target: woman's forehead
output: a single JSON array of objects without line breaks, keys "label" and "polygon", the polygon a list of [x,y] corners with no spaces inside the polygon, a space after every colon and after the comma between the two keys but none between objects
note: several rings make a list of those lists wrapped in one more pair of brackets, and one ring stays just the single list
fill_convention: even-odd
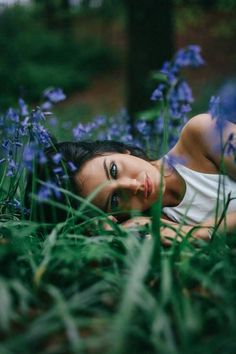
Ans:
[{"label": "woman's forehead", "polygon": [[103,162],[105,158],[105,156],[98,156],[86,162],[82,167],[77,173],[75,176],[75,181],[78,188],[79,192],[82,196],[86,196],[92,192],[93,190],[106,181],[106,174],[103,166]]}]

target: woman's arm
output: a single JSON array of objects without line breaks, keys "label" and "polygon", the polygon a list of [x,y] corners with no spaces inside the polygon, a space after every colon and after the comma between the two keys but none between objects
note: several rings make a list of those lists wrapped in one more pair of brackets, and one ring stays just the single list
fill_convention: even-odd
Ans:
[{"label": "woman's arm", "polygon": [[[214,230],[223,231],[227,233],[231,233],[232,231],[236,231],[236,212],[232,212],[227,214],[226,214],[224,218],[219,219],[215,226],[215,219],[210,219],[200,224],[195,226],[191,225],[184,225],[165,219],[161,219],[161,239],[163,244],[168,246],[172,244],[172,240],[177,239],[177,241],[180,241],[191,232],[192,240],[197,239],[201,239],[207,241],[211,239],[212,234]],[[121,225],[126,228],[130,228],[145,225],[151,223],[151,217],[146,217],[140,216],[128,220],[122,223]]]},{"label": "woman's arm", "polygon": [[[186,225],[181,225],[175,222],[162,218],[161,219],[161,240],[163,245],[167,246],[171,245],[172,241],[172,240],[176,239],[180,242],[187,234],[192,228],[192,226]],[[140,217],[135,217],[126,221],[121,224],[124,228],[131,228],[139,226],[143,226],[148,224],[152,221],[150,217],[138,216]]]},{"label": "woman's arm", "polygon": [[215,223],[215,219],[209,219],[202,223],[200,228],[193,231],[193,236],[197,238],[205,239],[205,240],[209,239],[211,235],[214,230],[217,230],[221,232],[232,233],[230,232],[236,231],[236,212],[232,212],[227,214],[222,218],[219,218],[216,223],[216,226]]}]

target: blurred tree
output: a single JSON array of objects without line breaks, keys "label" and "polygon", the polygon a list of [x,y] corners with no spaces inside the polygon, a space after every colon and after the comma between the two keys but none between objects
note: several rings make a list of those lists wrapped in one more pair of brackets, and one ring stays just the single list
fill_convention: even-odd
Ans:
[{"label": "blurred tree", "polygon": [[173,27],[173,0],[126,0],[125,3],[127,15],[128,48],[127,81],[127,105],[129,114],[131,118],[131,124],[134,125],[135,115],[138,112],[147,108],[150,104],[150,97],[152,88],[152,84],[150,76],[151,71],[155,70],[160,68],[164,61],[170,59],[173,53],[174,48]]}]

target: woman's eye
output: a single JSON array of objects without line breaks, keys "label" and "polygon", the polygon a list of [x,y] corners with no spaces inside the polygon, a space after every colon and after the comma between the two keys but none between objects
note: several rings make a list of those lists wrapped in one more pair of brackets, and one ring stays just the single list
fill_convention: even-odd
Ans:
[{"label": "woman's eye", "polygon": [[118,171],[117,166],[113,161],[111,164],[110,170],[110,174],[113,179],[117,179]]},{"label": "woman's eye", "polygon": [[118,195],[117,193],[113,193],[111,199],[111,210],[117,209],[119,204],[118,199]]}]

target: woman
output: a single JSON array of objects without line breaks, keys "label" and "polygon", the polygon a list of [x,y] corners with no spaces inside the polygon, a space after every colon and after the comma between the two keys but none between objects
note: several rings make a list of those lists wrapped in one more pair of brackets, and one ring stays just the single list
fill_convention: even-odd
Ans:
[{"label": "woman", "polygon": [[[194,230],[193,236],[209,240],[212,228],[215,224],[215,215],[218,209],[219,228],[226,226],[228,231],[236,230],[236,187],[236,167],[234,153],[226,154],[221,153],[223,147],[227,148],[228,144],[233,144],[233,136],[236,137],[236,125],[228,122],[223,130],[218,130],[216,122],[209,114],[201,114],[191,119],[184,127],[177,143],[165,157],[155,161],[149,161],[142,151],[122,144],[116,143],[111,147],[109,142],[99,143],[100,148],[93,150],[92,145],[80,151],[79,144],[74,143],[74,151],[57,144],[57,150],[61,153],[63,161],[69,163],[73,162],[75,167],[73,172],[69,173],[70,188],[73,192],[85,198],[94,193],[92,203],[97,207],[111,214],[115,212],[119,221],[123,221],[124,227],[130,227],[137,224],[145,224],[151,220],[147,215],[130,219],[130,212],[134,210],[145,212],[160,198],[162,198],[163,214],[165,221],[173,226],[182,223],[182,230],[185,234],[195,225],[203,226]],[[163,229],[163,236],[175,237],[175,232],[168,228]],[[48,160],[52,162],[53,149],[48,149]],[[60,178],[52,175],[50,179],[58,182],[62,186]],[[226,218],[220,218],[226,206],[227,206]],[[40,173],[39,178],[46,180]]]}]

